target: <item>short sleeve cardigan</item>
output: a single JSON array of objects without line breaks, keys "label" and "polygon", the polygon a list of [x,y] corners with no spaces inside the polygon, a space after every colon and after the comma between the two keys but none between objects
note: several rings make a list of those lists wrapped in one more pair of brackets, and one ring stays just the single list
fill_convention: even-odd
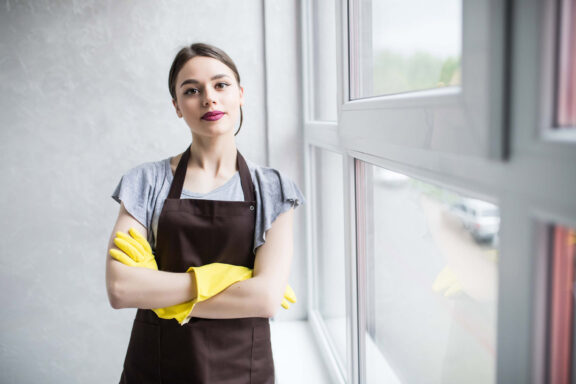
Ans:
[{"label": "short sleeve cardigan", "polygon": [[[148,240],[155,249],[158,222],[164,202],[168,195],[173,176],[170,166],[170,158],[159,161],[145,163],[130,170],[123,175],[112,195],[115,200],[123,203],[128,213],[148,229]],[[277,170],[270,168],[255,165],[247,160],[248,166],[255,189],[256,197],[256,218],[254,244],[254,251],[265,242],[266,231],[270,228],[275,219],[281,214],[304,203],[305,199],[296,184]],[[238,171],[225,184],[210,192],[201,194],[183,190],[180,198],[188,198],[233,201],[240,201],[244,199],[239,175]]]}]

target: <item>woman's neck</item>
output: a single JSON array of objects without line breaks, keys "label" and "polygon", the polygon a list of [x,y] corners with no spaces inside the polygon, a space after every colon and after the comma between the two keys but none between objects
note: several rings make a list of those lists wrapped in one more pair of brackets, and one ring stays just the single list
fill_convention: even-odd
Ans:
[{"label": "woman's neck", "polygon": [[189,167],[198,169],[215,176],[222,174],[229,174],[236,171],[237,148],[233,136],[222,136],[215,138],[208,138],[195,136],[191,145],[191,155],[188,164]]}]

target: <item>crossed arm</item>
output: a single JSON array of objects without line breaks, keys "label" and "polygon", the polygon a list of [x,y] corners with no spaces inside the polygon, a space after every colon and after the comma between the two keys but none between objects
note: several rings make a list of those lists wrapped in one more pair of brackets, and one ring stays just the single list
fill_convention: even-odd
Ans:
[{"label": "crossed arm", "polygon": [[[235,283],[219,294],[195,305],[191,315],[195,317],[210,318],[270,317],[274,316],[282,300],[289,274],[293,251],[293,209],[278,216],[266,234],[266,242],[257,249],[254,268],[253,278]],[[148,309],[166,307],[192,300],[196,297],[195,280],[190,273],[175,273],[127,266],[115,260],[107,252],[106,267],[106,278],[108,297],[113,308],[137,308]],[[131,226],[146,236],[148,231],[126,211],[125,207],[121,205],[120,212],[108,245],[108,249],[116,248],[113,241],[116,231],[127,232]]]}]

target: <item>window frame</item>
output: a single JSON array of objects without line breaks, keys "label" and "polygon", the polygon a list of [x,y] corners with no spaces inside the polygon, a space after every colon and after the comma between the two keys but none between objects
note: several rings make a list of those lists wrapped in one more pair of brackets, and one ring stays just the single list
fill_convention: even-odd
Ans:
[{"label": "window frame", "polygon": [[[436,152],[450,153],[489,159],[501,159],[505,157],[507,149],[504,130],[506,117],[503,105],[507,84],[503,81],[506,70],[505,63],[507,59],[505,34],[506,2],[491,0],[463,3],[462,74],[462,87],[451,87],[354,99],[351,91],[359,88],[362,76],[357,58],[360,51],[358,39],[361,34],[360,27],[352,24],[360,14],[359,8],[360,0],[351,0],[343,20],[343,30],[350,19],[349,36],[345,36],[350,54],[346,71],[342,73],[346,84],[343,90],[344,98],[341,117],[343,141],[349,143],[349,149],[386,156],[388,150],[374,145],[374,140],[353,140],[358,136],[375,138],[379,141],[410,147],[419,150],[427,150],[431,148]],[[466,130],[465,134],[457,130],[450,131],[452,124],[459,124],[458,128]],[[468,19],[479,19],[478,14],[482,15],[485,24],[472,22]],[[387,122],[376,127],[368,121]],[[478,136],[481,149],[476,149]],[[442,118],[431,121],[441,113]],[[467,119],[469,115],[474,115],[474,119]],[[483,29],[489,21],[489,28]]]},{"label": "window frame", "polygon": [[315,151],[320,150],[329,151],[342,156],[342,164],[344,172],[343,179],[345,227],[345,268],[348,272],[345,277],[345,284],[347,288],[346,300],[346,339],[347,343],[346,354],[347,360],[342,368],[338,362],[337,352],[318,308],[318,270],[316,257],[308,257],[309,282],[308,287],[308,298],[309,323],[328,369],[329,374],[333,383],[349,383],[355,381],[346,381],[346,377],[355,378],[355,368],[358,364],[356,348],[354,348],[356,335],[353,331],[356,321],[356,299],[353,294],[356,283],[356,275],[352,256],[355,236],[353,233],[354,229],[350,225],[350,218],[354,216],[354,211],[350,209],[350,202],[355,200],[349,194],[354,191],[349,186],[349,181],[352,176],[350,170],[350,159],[336,147],[329,145],[315,145],[311,143],[306,145],[307,169],[307,193],[310,198],[307,211],[308,218],[312,224],[308,226],[308,251],[311,256],[317,248],[317,229],[318,222],[315,216],[313,207],[316,199],[316,182],[313,178],[313,172],[316,168]]},{"label": "window frame", "polygon": [[[409,136],[405,144],[401,145],[376,132],[354,130],[354,115],[361,111],[369,115],[368,123],[377,121],[381,108],[396,109],[408,104],[418,105],[419,100],[374,98],[349,101],[349,13],[348,0],[335,0],[337,4],[337,28],[338,120],[334,122],[314,121],[312,112],[314,99],[306,96],[314,83],[308,71],[312,48],[306,25],[309,21],[308,2],[301,2],[303,69],[304,144],[307,153],[312,146],[342,153],[344,160],[346,231],[346,263],[350,269],[347,274],[347,310],[351,309],[348,332],[349,348],[348,383],[364,383],[362,338],[363,330],[363,294],[359,288],[364,282],[358,267],[358,237],[362,229],[357,227],[355,161],[360,160],[471,196],[490,201],[497,201],[501,212],[497,340],[497,382],[544,382],[545,332],[546,315],[542,309],[547,300],[543,293],[547,282],[544,270],[547,265],[547,238],[544,228],[552,223],[576,228],[576,179],[572,164],[576,164],[576,154],[571,141],[558,138],[550,139],[543,130],[548,129],[554,101],[551,90],[553,64],[548,63],[545,52],[554,37],[550,16],[554,10],[550,3],[530,0],[513,8],[510,1],[487,0],[493,5],[492,14],[501,23],[495,32],[501,37],[492,48],[496,53],[508,48],[510,54],[494,55],[490,63],[502,71],[496,75],[503,87],[493,102],[496,113],[490,117],[501,127],[489,138],[495,141],[495,150],[486,152],[483,156],[463,156],[447,151],[434,151],[409,142],[417,136]],[[309,186],[314,176],[308,155],[306,162],[307,182]],[[433,99],[434,92],[423,91],[428,103],[442,104],[443,100]],[[312,212],[307,210],[308,220],[313,220]],[[309,247],[309,260],[315,257]],[[310,311],[315,310],[311,299]]]},{"label": "window frame", "polygon": [[[560,47],[562,38],[567,36],[562,36],[560,11],[563,3],[571,0],[554,0],[546,2],[543,6],[542,33],[542,42],[541,46],[543,51],[540,64],[542,68],[540,79],[540,85],[542,90],[541,97],[541,104],[543,107],[540,116],[540,123],[539,140],[543,143],[533,143],[534,146],[550,147],[553,146],[562,152],[566,151],[565,147],[570,147],[576,143],[576,126],[572,127],[561,127],[556,124],[556,115],[558,112],[558,83],[561,78],[559,66],[561,51]],[[572,22],[576,23],[576,19]]]}]

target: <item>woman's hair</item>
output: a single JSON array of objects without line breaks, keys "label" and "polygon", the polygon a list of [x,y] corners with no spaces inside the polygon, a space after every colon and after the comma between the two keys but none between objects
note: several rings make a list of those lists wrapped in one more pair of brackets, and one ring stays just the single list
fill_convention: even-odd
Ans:
[{"label": "woman's hair", "polygon": [[[176,93],[175,89],[176,85],[176,79],[178,74],[184,65],[191,59],[198,56],[205,57],[209,57],[218,60],[230,68],[234,74],[238,84],[240,84],[240,75],[233,61],[223,50],[211,45],[203,43],[195,43],[181,49],[177,54],[170,69],[168,83],[170,93],[174,101],[176,98]],[[235,135],[238,133],[242,125],[243,117],[242,109],[240,106],[240,125]]]},{"label": "woman's hair", "polygon": [[169,74],[169,90],[173,99],[176,100],[175,84],[177,75],[185,64],[191,59],[197,56],[214,58],[229,67],[233,72],[239,85],[240,83],[240,77],[237,68],[233,61],[223,50],[211,45],[203,43],[196,43],[182,48],[177,54],[172,64]]}]

